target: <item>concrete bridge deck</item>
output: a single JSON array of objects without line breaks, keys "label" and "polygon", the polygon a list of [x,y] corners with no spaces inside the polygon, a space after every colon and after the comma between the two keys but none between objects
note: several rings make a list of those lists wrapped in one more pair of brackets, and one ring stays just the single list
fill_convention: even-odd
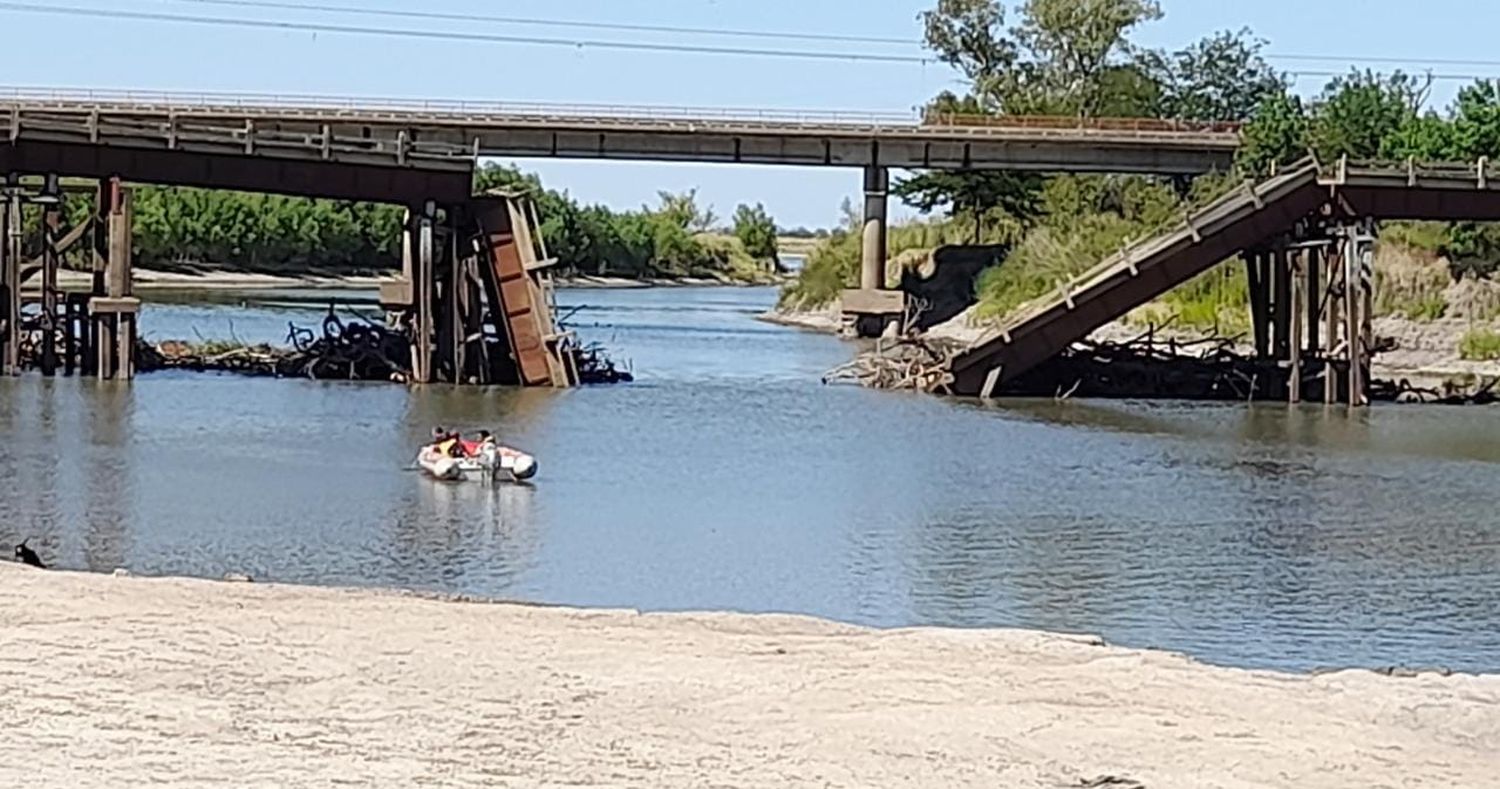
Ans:
[{"label": "concrete bridge deck", "polygon": [[1238,129],[1227,125],[1141,119],[1107,120],[1008,118],[982,120],[945,115],[925,117],[883,113],[536,104],[123,91],[78,91],[0,87],[0,126],[10,143],[82,144],[148,150],[179,150],[426,170],[464,169],[479,156],[681,161],[809,166],[1119,172],[1190,175],[1228,166],[1239,143]]},{"label": "concrete bridge deck", "polygon": [[[950,365],[953,393],[988,396],[1097,329],[1219,263],[1245,251],[1280,248],[1282,256],[1299,226],[1396,220],[1500,221],[1500,169],[1483,160],[1470,166],[1389,166],[1341,164],[1328,170],[1308,161],[1264,182],[1246,185],[1184,218],[1181,225],[1119,253],[1062,286],[1057,293],[1024,309],[956,357]],[[1317,278],[1312,279],[1310,293],[1317,294]],[[1318,315],[1316,299],[1309,314]],[[1350,330],[1345,338],[1359,335],[1357,330]],[[1289,326],[1283,331],[1299,337]]]}]

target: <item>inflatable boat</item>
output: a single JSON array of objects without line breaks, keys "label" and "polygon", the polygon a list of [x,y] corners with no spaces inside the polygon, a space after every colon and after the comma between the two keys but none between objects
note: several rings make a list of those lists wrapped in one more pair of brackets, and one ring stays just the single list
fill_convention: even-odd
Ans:
[{"label": "inflatable boat", "polygon": [[505,477],[518,481],[531,479],[537,472],[537,463],[534,457],[521,451],[491,443],[487,443],[480,446],[475,454],[461,457],[453,457],[441,451],[437,445],[429,445],[422,448],[417,457],[417,465],[436,479],[447,481],[487,481]]}]

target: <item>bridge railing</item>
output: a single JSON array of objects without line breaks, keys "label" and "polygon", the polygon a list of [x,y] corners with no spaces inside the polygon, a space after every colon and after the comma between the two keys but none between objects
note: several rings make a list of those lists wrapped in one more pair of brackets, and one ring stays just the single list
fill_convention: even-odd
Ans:
[{"label": "bridge railing", "polygon": [[1243,124],[1234,122],[1147,118],[1101,118],[1061,116],[985,115],[930,111],[923,115],[923,123],[930,126],[1054,130],[1088,130],[1099,131],[1216,134],[1238,134]]},{"label": "bridge railing", "polygon": [[772,122],[805,124],[916,125],[920,119],[916,113],[851,110],[813,110],[765,108],[488,101],[309,94],[281,94],[10,87],[0,87],[0,101],[73,107],[89,103],[108,104],[112,108],[134,106],[145,109],[165,106],[184,107],[377,112],[388,111],[472,115],[527,116],[568,118],[591,117],[633,120],[711,120]]}]

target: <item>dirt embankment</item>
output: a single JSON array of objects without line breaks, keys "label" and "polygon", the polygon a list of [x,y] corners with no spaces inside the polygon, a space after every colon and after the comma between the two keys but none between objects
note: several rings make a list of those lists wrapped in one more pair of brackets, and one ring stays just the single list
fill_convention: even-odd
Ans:
[{"label": "dirt embankment", "polygon": [[1302,676],[1209,667],[1172,654],[1109,647],[1094,639],[1018,631],[936,630],[874,631],[798,617],[721,614],[654,615],[442,601],[392,593],[45,572],[3,563],[0,577],[0,786],[166,786],[664,786],[1199,787],[1497,786],[1494,755],[1500,752],[1500,677],[1422,675],[1401,679],[1362,671]]}]

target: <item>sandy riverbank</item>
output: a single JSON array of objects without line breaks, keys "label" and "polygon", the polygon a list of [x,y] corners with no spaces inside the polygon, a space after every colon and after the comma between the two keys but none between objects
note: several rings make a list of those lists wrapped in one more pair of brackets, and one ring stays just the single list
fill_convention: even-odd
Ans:
[{"label": "sandy riverbank", "polygon": [[1174,655],[1101,646],[1096,640],[1016,631],[873,631],[797,617],[718,614],[654,615],[443,601],[393,593],[42,572],[4,563],[0,576],[0,786],[526,786],[559,785],[658,786],[1206,787],[1498,786],[1494,755],[1500,752],[1500,676],[1390,677],[1359,671],[1303,676],[1213,668]]}]

